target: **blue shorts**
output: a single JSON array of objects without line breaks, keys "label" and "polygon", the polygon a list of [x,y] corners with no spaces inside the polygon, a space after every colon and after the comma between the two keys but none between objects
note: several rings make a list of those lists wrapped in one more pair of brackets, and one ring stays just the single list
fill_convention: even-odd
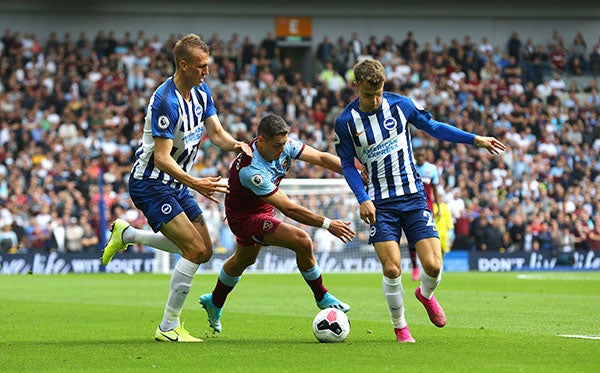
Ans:
[{"label": "blue shorts", "polygon": [[142,211],[147,219],[149,224],[154,231],[158,232],[163,223],[167,223],[183,211],[191,221],[203,213],[197,202],[187,187],[183,189],[176,189],[164,184],[157,180],[139,180],[132,177],[129,180],[129,193],[132,200],[136,207]]},{"label": "blue shorts", "polygon": [[403,231],[406,235],[409,247],[414,247],[415,243],[422,239],[434,237],[440,238],[433,218],[433,216],[427,206],[424,194],[417,193],[409,195],[402,196],[373,202],[376,208],[376,220],[375,224],[370,226],[370,231],[369,244],[380,242],[392,241],[399,242]]}]

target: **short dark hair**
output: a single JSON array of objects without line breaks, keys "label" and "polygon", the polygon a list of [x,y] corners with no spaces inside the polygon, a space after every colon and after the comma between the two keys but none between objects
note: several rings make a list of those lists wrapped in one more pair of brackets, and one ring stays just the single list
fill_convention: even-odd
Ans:
[{"label": "short dark hair", "polygon": [[274,114],[269,114],[262,118],[258,126],[258,135],[265,137],[270,139],[277,135],[286,135],[289,133],[290,127],[282,117],[278,115]]}]

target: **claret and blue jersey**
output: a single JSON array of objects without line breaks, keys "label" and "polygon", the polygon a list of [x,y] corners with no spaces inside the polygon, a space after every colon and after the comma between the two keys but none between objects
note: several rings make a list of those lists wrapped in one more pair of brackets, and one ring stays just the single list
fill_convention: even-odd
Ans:
[{"label": "claret and blue jersey", "polygon": [[186,173],[190,171],[196,160],[204,130],[204,121],[217,113],[208,86],[204,82],[199,86],[193,87],[190,93],[191,101],[186,101],[178,91],[172,77],[171,77],[158,87],[150,99],[145,119],[143,132],[142,143],[136,152],[136,160],[132,172],[132,177],[139,180],[147,179],[160,181],[164,184],[183,190],[184,185],[156,167],[154,161],[154,144],[153,137],[161,137],[174,140],[171,155]]},{"label": "claret and blue jersey", "polygon": [[[345,177],[360,203],[370,199],[375,201],[423,192],[423,185],[415,164],[412,151],[409,123],[437,138],[452,142],[473,144],[474,135],[461,130],[448,124],[434,120],[429,112],[413,100],[407,97],[390,92],[384,92],[382,103],[379,109],[372,113],[362,112],[358,107],[358,98],[350,103],[336,120],[335,131],[335,142],[337,153],[341,159]],[[366,191],[354,164],[354,157],[358,158],[362,164],[366,166],[369,174],[369,182]]]},{"label": "claret and blue jersey", "polygon": [[273,206],[265,202],[260,198],[269,196],[277,192],[279,184],[290,168],[292,159],[300,159],[305,146],[302,142],[288,138],[281,155],[278,159],[270,162],[264,159],[257,149],[255,139],[250,145],[253,150],[253,158],[241,152],[233,162],[229,170],[229,183],[230,193],[226,195],[225,203],[228,217],[232,214],[252,214],[262,212],[269,212],[273,210]]}]

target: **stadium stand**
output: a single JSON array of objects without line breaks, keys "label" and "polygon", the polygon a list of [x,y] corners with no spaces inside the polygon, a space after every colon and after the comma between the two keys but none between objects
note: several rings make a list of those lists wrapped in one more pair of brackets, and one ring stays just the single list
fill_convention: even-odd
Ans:
[{"label": "stadium stand", "polygon": [[[293,127],[291,135],[319,149],[333,153],[333,120],[353,95],[351,66],[362,58],[378,58],[385,64],[389,80],[386,88],[415,98],[439,119],[475,133],[494,134],[511,147],[502,157],[492,158],[474,148],[438,142],[415,131],[413,145],[431,148],[429,160],[439,166],[441,192],[452,211],[458,235],[453,250],[554,251],[597,249],[600,208],[600,128],[598,121],[600,102],[596,76],[600,71],[600,37],[580,34],[573,40],[565,40],[557,30],[551,40],[522,40],[516,31],[504,45],[490,45],[484,36],[479,43],[467,37],[447,43],[419,42],[419,35],[408,35],[404,41],[391,38],[356,40],[350,35],[330,35],[330,43],[312,54],[323,69],[309,81],[264,40],[240,39],[236,33],[226,40],[216,33],[207,38],[214,54],[209,81],[223,123],[236,138],[250,140],[259,118],[267,112],[283,115]],[[165,39],[138,34],[106,32],[38,36],[29,32],[6,29],[0,41],[0,251],[9,253],[34,251],[99,252],[104,232],[100,225],[99,200],[104,200],[108,221],[120,217],[143,229],[147,223],[128,198],[127,179],[143,125],[146,101],[160,79],[173,73],[171,50],[176,36]],[[233,156],[220,152],[206,140],[195,171],[199,175],[224,175]],[[222,223],[223,213],[219,206],[205,204],[205,211],[219,250],[230,250],[233,241]],[[287,178],[340,178],[297,162]],[[310,203],[319,206],[328,203],[312,195]]]}]

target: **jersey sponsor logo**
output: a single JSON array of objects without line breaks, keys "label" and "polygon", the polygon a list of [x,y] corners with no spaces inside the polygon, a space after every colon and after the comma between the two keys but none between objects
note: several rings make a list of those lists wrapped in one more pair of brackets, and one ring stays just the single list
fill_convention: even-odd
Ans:
[{"label": "jersey sponsor logo", "polygon": [[161,212],[165,215],[167,215],[171,213],[172,211],[172,206],[169,204],[163,204],[161,207]]},{"label": "jersey sponsor logo", "polygon": [[340,139],[338,135],[336,134],[338,133],[334,134],[333,141],[335,145],[341,144],[340,143]]},{"label": "jersey sponsor logo", "polygon": [[384,142],[372,147],[364,149],[362,153],[364,158],[373,159],[379,157],[384,156],[399,149],[398,141],[393,141],[388,141]]},{"label": "jersey sponsor logo", "polygon": [[268,231],[272,229],[273,225],[272,221],[266,220],[263,222],[263,229],[264,231]]},{"label": "jersey sponsor logo", "polygon": [[159,128],[164,129],[166,129],[170,124],[170,122],[167,116],[165,115],[160,115],[158,119],[158,124]]},{"label": "jersey sponsor logo", "polygon": [[202,117],[203,111],[203,107],[200,105],[196,105],[194,108],[194,112],[197,118],[198,117]]},{"label": "jersey sponsor logo", "polygon": [[397,121],[393,118],[387,118],[386,120],[385,118],[383,125],[387,130],[391,130],[397,127]]},{"label": "jersey sponsor logo", "polygon": [[258,187],[262,185],[264,181],[264,180],[263,176],[259,174],[256,174],[251,177],[251,181],[254,185]]},{"label": "jersey sponsor logo", "polygon": [[376,228],[373,224],[370,228],[370,235],[371,237],[375,236],[376,232]]},{"label": "jersey sponsor logo", "polygon": [[415,98],[411,98],[411,100],[416,108],[419,110],[424,110],[424,107],[415,100],[413,99]]}]

